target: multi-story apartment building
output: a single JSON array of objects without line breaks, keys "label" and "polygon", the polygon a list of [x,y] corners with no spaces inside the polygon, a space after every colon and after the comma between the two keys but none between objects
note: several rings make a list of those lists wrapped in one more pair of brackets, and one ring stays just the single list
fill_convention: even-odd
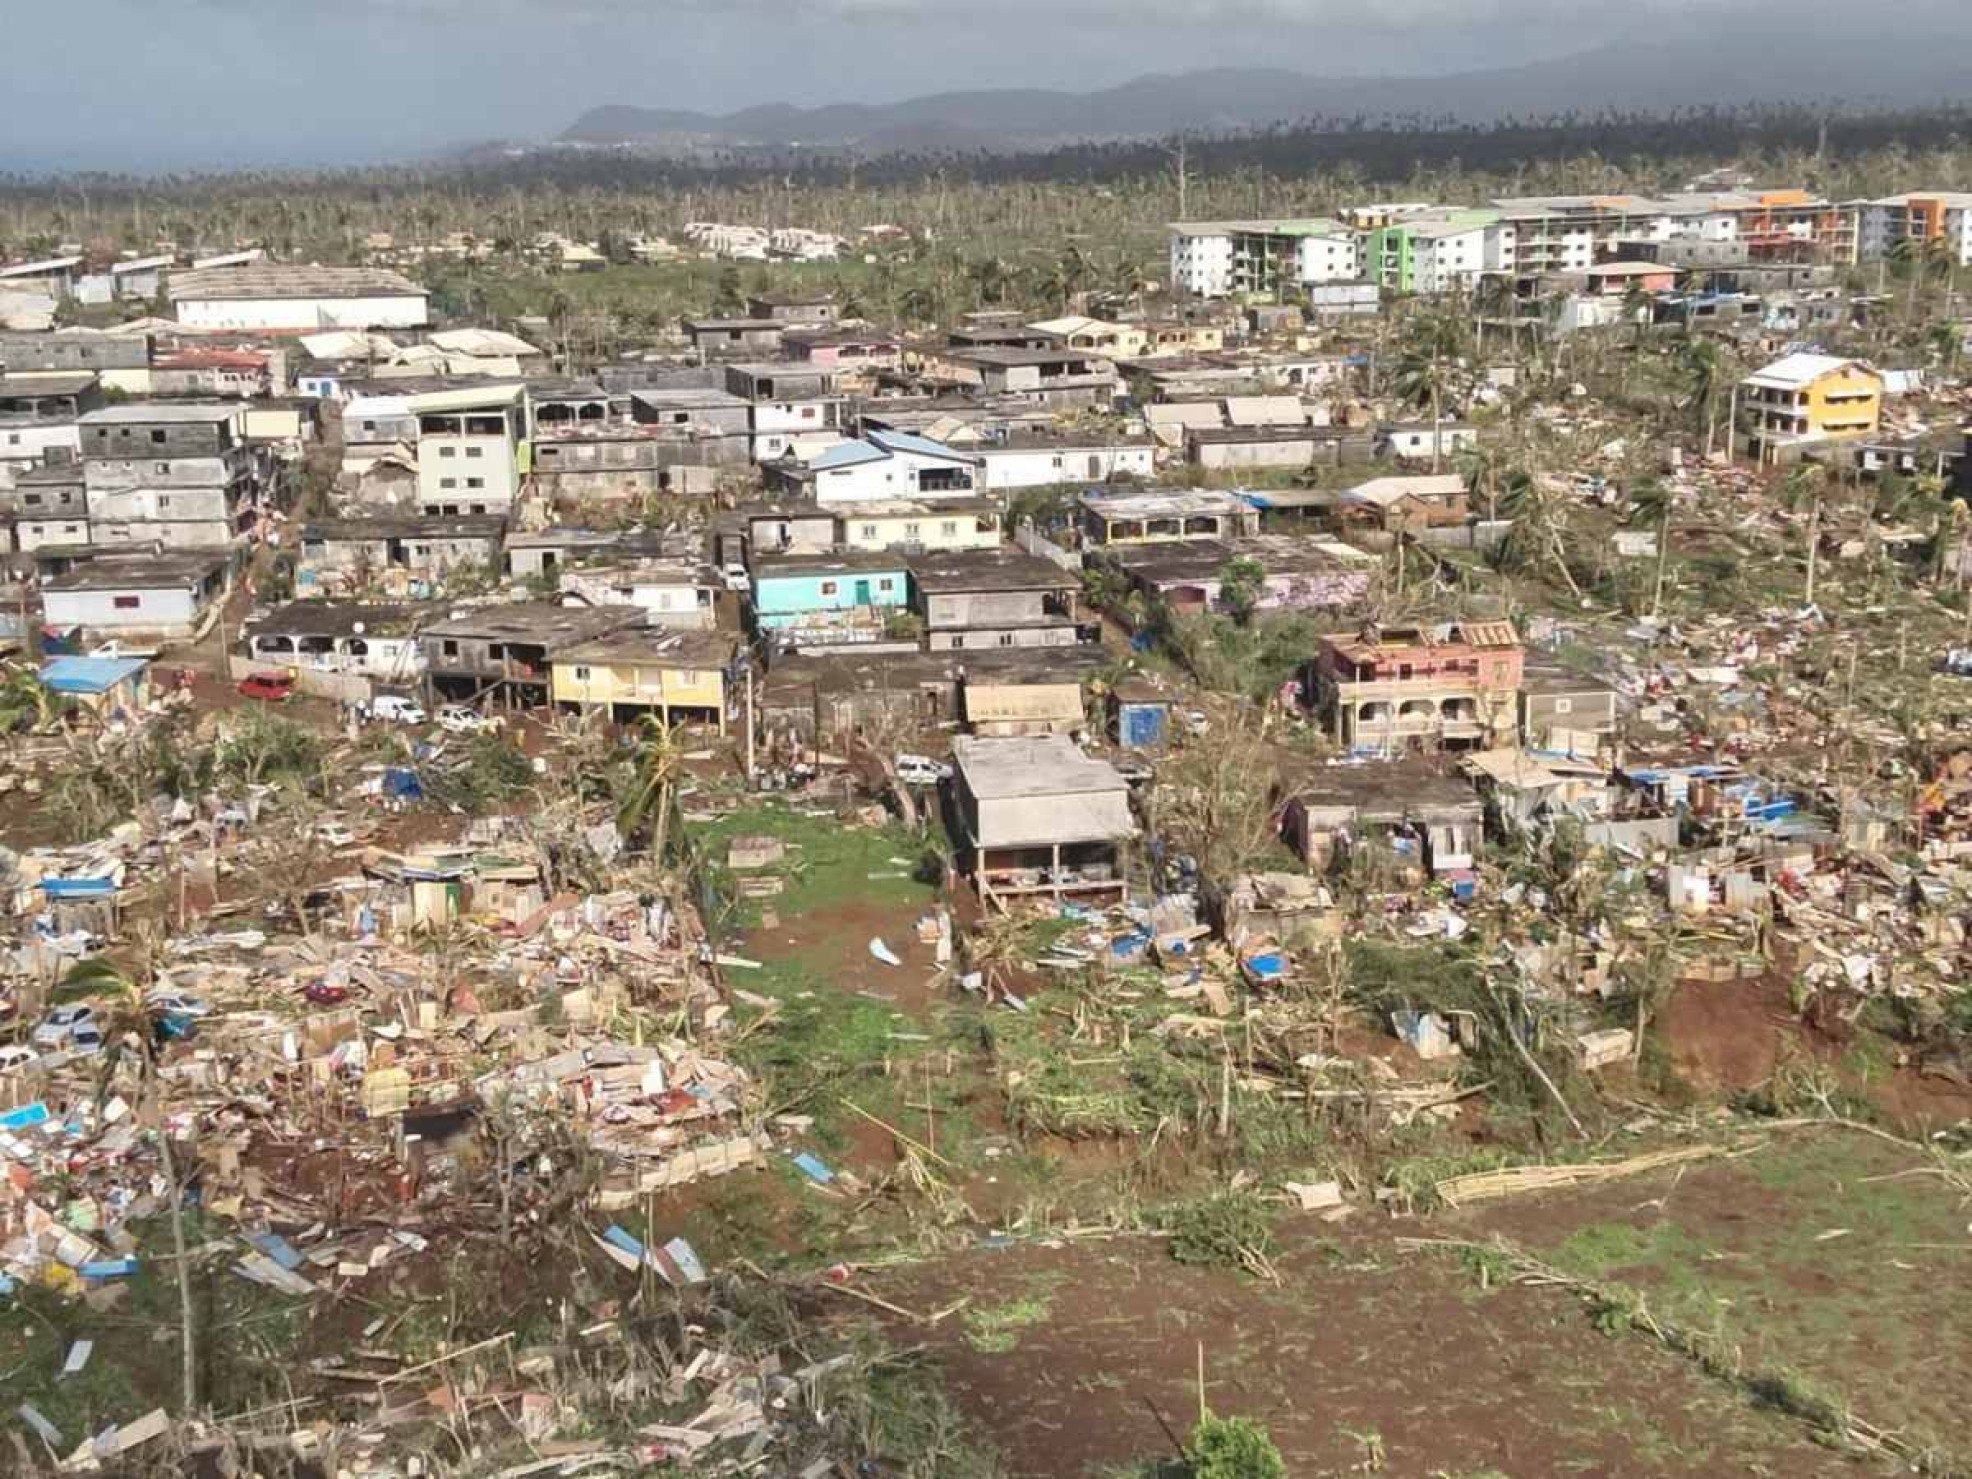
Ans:
[{"label": "multi-story apartment building", "polygon": [[1926,250],[1942,252],[1951,263],[1972,266],[1972,194],[1956,192],[1919,192],[1892,196],[1864,203],[1860,208],[1859,233],[1859,258],[1866,261],[1878,261],[1897,255],[1908,241]]},{"label": "multi-story apartment building", "polygon": [[99,408],[81,417],[81,451],[91,544],[161,544],[173,548],[224,546],[252,521],[261,485],[258,461],[242,437],[242,409],[237,405],[138,402]]},{"label": "multi-story apartment building", "polygon": [[417,418],[418,501],[426,516],[496,516],[508,513],[519,494],[524,473],[524,386],[514,383],[435,392],[408,396],[405,408]]},{"label": "multi-story apartment building", "polygon": [[1470,290],[1488,268],[1489,234],[1497,218],[1492,211],[1451,211],[1407,213],[1367,232],[1363,242],[1364,275],[1384,289],[1396,292],[1430,294]]},{"label": "multi-story apartment building", "polygon": [[1510,621],[1466,621],[1433,628],[1381,628],[1371,625],[1354,634],[1322,636],[1318,653],[1303,669],[1304,699],[1326,722],[1334,739],[1349,749],[1390,754],[1415,746],[1488,749],[1513,741],[1525,653]]},{"label": "multi-story apartment building", "polygon": [[1267,220],[1172,223],[1170,246],[1171,282],[1176,289],[1203,297],[1274,294],[1318,283],[1355,280],[1363,274],[1358,234],[1341,222],[1324,218],[1303,220]]}]

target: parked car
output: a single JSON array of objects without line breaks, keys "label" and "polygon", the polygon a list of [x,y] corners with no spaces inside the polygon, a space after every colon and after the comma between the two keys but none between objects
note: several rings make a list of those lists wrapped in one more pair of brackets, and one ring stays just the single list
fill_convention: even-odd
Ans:
[{"label": "parked car", "polygon": [[199,1033],[199,1018],[184,1013],[154,1010],[151,1015],[152,1030],[154,1041],[160,1045],[168,1041],[194,1039]]},{"label": "parked car", "polygon": [[104,1044],[104,1037],[100,1026],[92,1020],[78,1024],[70,1036],[68,1046],[70,1052],[76,1054],[92,1054],[102,1051]]},{"label": "parked car", "polygon": [[341,821],[333,819],[325,819],[312,824],[311,835],[317,840],[331,847],[340,848],[352,846],[357,840],[354,832]]},{"label": "parked car", "polygon": [[255,674],[242,680],[237,686],[237,691],[243,696],[264,702],[284,702],[293,696],[294,680],[287,675]]},{"label": "parked car", "polygon": [[147,998],[147,1007],[154,1012],[160,1011],[181,1014],[191,1017],[204,1017],[212,1012],[211,1005],[201,998],[186,992],[168,989],[152,991]]},{"label": "parked car", "polygon": [[329,1007],[337,1006],[346,1002],[351,994],[348,987],[327,981],[314,981],[304,987],[302,993],[307,1001],[315,1005]]},{"label": "parked car", "polygon": [[951,777],[952,773],[951,767],[926,756],[914,754],[900,754],[895,757],[895,766],[898,779],[907,785],[922,786],[934,786]]},{"label": "parked car", "polygon": [[430,716],[415,699],[399,695],[384,694],[376,696],[371,702],[370,711],[373,718],[411,725],[425,724]]},{"label": "parked car", "polygon": [[727,590],[740,592],[751,591],[751,579],[746,565],[735,562],[726,564],[720,572]]},{"label": "parked car", "polygon": [[40,1056],[35,1050],[24,1045],[15,1044],[0,1047],[0,1073],[11,1073],[30,1068],[39,1062]]},{"label": "parked car", "polygon": [[440,728],[450,733],[461,734],[475,734],[501,728],[503,721],[496,717],[486,716],[471,708],[460,705],[446,705],[437,712],[436,721]]},{"label": "parked car", "polygon": [[32,1034],[31,1042],[35,1047],[48,1050],[59,1050],[69,1047],[78,1030],[86,1027],[96,1032],[100,1044],[100,1031],[93,1005],[88,1003],[71,1003],[53,1009]]}]

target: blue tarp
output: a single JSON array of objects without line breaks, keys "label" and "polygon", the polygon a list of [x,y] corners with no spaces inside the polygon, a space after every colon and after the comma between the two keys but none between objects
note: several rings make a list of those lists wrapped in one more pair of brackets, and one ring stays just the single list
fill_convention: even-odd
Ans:
[{"label": "blue tarp", "polygon": [[39,885],[45,896],[51,899],[79,899],[112,897],[117,891],[117,883],[110,877],[80,877],[76,878],[44,878]]},{"label": "blue tarp", "polygon": [[383,792],[387,797],[413,800],[422,799],[424,795],[422,785],[415,771],[398,767],[386,768],[383,779]]}]

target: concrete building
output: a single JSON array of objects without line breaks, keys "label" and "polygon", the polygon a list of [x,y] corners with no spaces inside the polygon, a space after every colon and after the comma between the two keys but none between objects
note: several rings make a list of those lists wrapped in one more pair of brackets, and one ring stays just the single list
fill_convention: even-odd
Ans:
[{"label": "concrete building", "polygon": [[1524,653],[1510,621],[1465,621],[1434,628],[1379,628],[1371,624],[1355,635],[1323,636],[1318,654],[1303,671],[1304,700],[1329,726],[1333,739],[1350,750],[1390,755],[1416,745],[1447,748],[1490,748],[1513,741]]},{"label": "concrete building", "polygon": [[411,594],[423,587],[442,585],[448,575],[458,571],[491,572],[499,569],[504,521],[493,517],[378,517],[319,521],[301,527],[295,587],[300,594],[330,596],[376,588]]},{"label": "concrete building", "polygon": [[650,713],[669,723],[685,718],[714,726],[720,734],[726,733],[729,699],[745,660],[738,635],[728,632],[625,628],[560,649],[552,657],[552,691],[555,704],[602,710],[618,722]]},{"label": "concrete building", "polygon": [[11,490],[0,492],[0,506],[13,529],[13,549],[26,553],[45,546],[85,546],[91,543],[86,486],[81,462],[41,465],[16,474]]},{"label": "concrete building", "polygon": [[377,268],[290,266],[256,263],[242,266],[172,272],[166,286],[178,322],[190,328],[262,332],[330,329],[421,328],[429,324],[428,291],[397,273]]},{"label": "concrete building", "polygon": [[1258,532],[1259,512],[1235,494],[1207,489],[1191,489],[1118,493],[1087,491],[1080,496],[1080,524],[1085,544],[1102,545],[1228,538]]},{"label": "concrete building", "polygon": [[1880,261],[1910,250],[1939,254],[1947,261],[1960,266],[1972,265],[1972,194],[1961,192],[1913,192],[1866,202],[1860,209],[1858,257],[1864,261]]},{"label": "concrete building", "polygon": [[92,410],[81,419],[81,448],[92,543],[100,545],[159,543],[170,548],[209,548],[227,545],[257,520],[263,488],[260,459],[243,441],[241,407],[234,405],[135,402]]},{"label": "concrete building", "polygon": [[411,395],[404,404],[417,421],[418,502],[424,515],[451,517],[507,514],[520,491],[525,440],[525,387],[516,383],[465,389],[450,389]]},{"label": "concrete building", "polygon": [[707,568],[681,559],[652,558],[615,561],[560,569],[558,583],[563,605],[625,605],[639,608],[649,625],[678,629],[710,629],[717,624],[717,593],[721,585]]},{"label": "concrete building", "polygon": [[1018,647],[1060,647],[1076,645],[1081,640],[1076,618],[1077,575],[1045,559],[1014,549],[1004,548],[971,552],[926,554],[910,561],[914,609],[923,622],[927,652]]},{"label": "concrete building", "polygon": [[1882,424],[1883,378],[1864,362],[1804,352],[1787,355],[1740,381],[1737,392],[1739,419],[1747,452],[1764,463],[1791,461],[1815,445],[1835,440],[1874,437]]},{"label": "concrete building", "polygon": [[767,470],[770,488],[828,506],[897,500],[916,501],[972,497],[979,484],[979,468],[973,456],[922,437],[891,431],[874,431],[862,440],[840,442],[806,462],[771,465]]},{"label": "concrete building", "polygon": [[1489,210],[1450,210],[1402,216],[1367,233],[1363,248],[1363,275],[1386,290],[1399,293],[1433,295],[1473,289],[1488,266],[1488,235],[1499,217]]},{"label": "concrete building", "polygon": [[0,371],[0,490],[11,486],[18,475],[48,462],[74,461],[80,457],[80,416],[100,405],[103,397],[94,371]]},{"label": "concrete building", "polygon": [[260,670],[293,670],[367,679],[377,683],[407,685],[422,682],[426,664],[418,633],[424,626],[446,615],[443,606],[431,605],[332,602],[300,600],[285,604],[247,622],[240,642],[250,663]]},{"label": "concrete building", "polygon": [[1096,563],[1117,570],[1133,588],[1183,614],[1228,611],[1223,596],[1227,568],[1237,561],[1254,563],[1263,574],[1253,602],[1255,611],[1344,611],[1367,598],[1371,574],[1380,563],[1377,557],[1335,540],[1294,535],[1260,534],[1226,540],[1198,539],[1167,543],[1106,545],[1092,556]]},{"label": "concrete building", "polygon": [[983,488],[989,492],[1126,478],[1148,481],[1155,475],[1154,442],[1099,435],[1011,434],[964,445],[981,470]]},{"label": "concrete building", "polygon": [[955,773],[953,787],[962,863],[989,909],[1037,899],[1121,902],[1129,896],[1121,849],[1137,832],[1125,778],[1106,762],[1089,757],[1064,734],[1027,738],[955,737],[952,744]]},{"label": "concrete building", "polygon": [[1004,511],[999,501],[983,498],[941,499],[937,502],[885,501],[837,505],[831,509],[833,535],[823,546],[858,551],[902,550],[911,552],[995,549],[1001,544]]},{"label": "concrete building", "polygon": [[883,553],[837,552],[817,555],[756,553],[751,557],[752,609],[755,625],[783,647],[813,647],[877,641],[883,636],[889,617],[905,608],[909,597],[908,565],[902,556]]},{"label": "concrete building", "polygon": [[434,691],[445,698],[474,702],[489,695],[509,704],[527,705],[548,702],[553,689],[553,659],[569,649],[627,627],[642,625],[641,612],[630,606],[573,608],[541,603],[506,603],[473,608],[426,628],[421,635],[429,681]]},{"label": "concrete building", "polygon": [[91,553],[62,574],[46,579],[41,586],[44,625],[54,629],[80,628],[90,634],[127,639],[183,640],[193,636],[230,587],[233,553],[227,549],[190,549],[167,551],[153,548]]},{"label": "concrete building", "polygon": [[1363,275],[1359,236],[1342,222],[1320,218],[1303,220],[1263,220],[1173,223],[1170,227],[1170,279],[1173,290],[1201,297],[1289,294],[1314,284],[1355,280]]}]

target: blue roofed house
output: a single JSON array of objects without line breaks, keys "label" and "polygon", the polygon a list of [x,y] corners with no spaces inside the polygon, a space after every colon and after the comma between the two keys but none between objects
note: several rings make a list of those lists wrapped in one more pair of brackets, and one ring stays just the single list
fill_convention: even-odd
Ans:
[{"label": "blue roofed house", "polygon": [[49,659],[38,672],[38,680],[46,691],[69,699],[102,721],[118,713],[134,713],[149,699],[149,659],[134,657],[63,656]]},{"label": "blue roofed house", "polygon": [[914,434],[878,429],[859,440],[841,442],[805,463],[788,460],[766,465],[769,482],[779,491],[826,505],[973,496],[982,483],[977,457]]}]

